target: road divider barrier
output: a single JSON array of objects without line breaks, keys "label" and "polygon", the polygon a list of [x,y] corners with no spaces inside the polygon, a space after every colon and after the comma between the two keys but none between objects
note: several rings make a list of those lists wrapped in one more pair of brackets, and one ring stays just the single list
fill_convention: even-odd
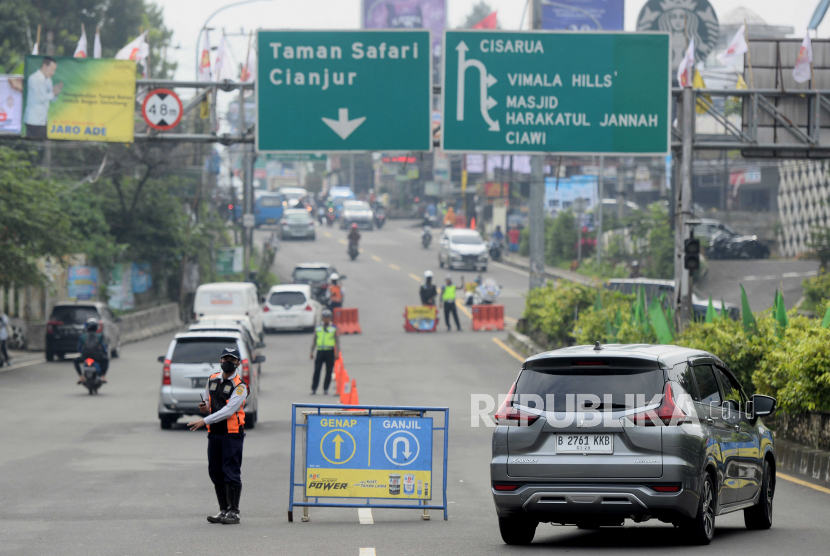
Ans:
[{"label": "road divider barrier", "polygon": [[474,331],[487,330],[504,330],[504,305],[476,305],[472,306],[472,327]]},{"label": "road divider barrier", "polygon": [[333,314],[333,322],[341,334],[358,334],[363,333],[359,324],[358,308],[335,308]]},{"label": "road divider barrier", "polygon": [[436,306],[424,305],[426,306],[406,306],[403,316],[405,320],[404,325],[405,332],[436,332],[439,319]]}]

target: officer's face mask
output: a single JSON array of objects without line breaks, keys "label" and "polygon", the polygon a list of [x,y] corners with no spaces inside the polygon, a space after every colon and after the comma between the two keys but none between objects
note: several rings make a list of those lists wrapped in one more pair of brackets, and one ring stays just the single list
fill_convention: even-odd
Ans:
[{"label": "officer's face mask", "polygon": [[229,374],[233,373],[233,372],[236,368],[236,364],[232,361],[224,361],[222,362],[221,363],[221,369],[222,369],[224,373]]}]

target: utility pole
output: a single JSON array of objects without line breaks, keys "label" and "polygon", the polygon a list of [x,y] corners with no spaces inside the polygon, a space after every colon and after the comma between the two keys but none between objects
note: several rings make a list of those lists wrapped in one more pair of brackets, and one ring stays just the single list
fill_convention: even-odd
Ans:
[{"label": "utility pole", "polygon": [[[252,211],[253,203],[253,154],[248,145],[243,145],[241,150],[243,155],[242,163],[243,175],[243,216],[242,220],[243,228],[242,238],[243,242],[244,257],[244,271],[243,280],[248,281],[250,274],[250,263],[253,232],[253,228],[246,226],[247,220],[253,217]],[[240,88],[238,100],[239,106],[238,119],[239,135],[245,135],[245,119],[244,90]]]},{"label": "utility pole", "polygon": [[355,190],[355,183],[354,160],[354,153],[349,153],[349,172],[350,186],[353,192]]},{"label": "utility pole", "polygon": [[691,306],[691,275],[684,267],[685,240],[689,237],[690,227],[687,222],[692,218],[692,156],[694,93],[691,85],[683,88],[681,128],[682,132],[682,148],[680,172],[680,186],[675,189],[675,292],[674,301],[678,332],[682,332],[692,315]]},{"label": "utility pole", "polygon": [[[47,139],[45,142],[44,161],[44,165],[46,169],[46,176],[49,177],[51,173],[52,149],[51,141]],[[54,34],[52,30],[48,30],[46,34],[46,54],[49,56],[55,56],[54,38]]]},{"label": "utility pole", "polygon": [[530,256],[530,272],[529,285],[530,289],[540,288],[545,286],[544,261],[545,239],[544,204],[545,189],[543,171],[543,157],[539,155],[531,155],[530,207],[529,222]]},{"label": "utility pole", "polygon": [[603,209],[604,187],[603,179],[604,169],[604,156],[600,155],[598,182],[598,204],[596,209],[597,219],[597,241],[596,245],[597,257],[597,262],[599,266],[602,262],[602,252],[603,220]]}]

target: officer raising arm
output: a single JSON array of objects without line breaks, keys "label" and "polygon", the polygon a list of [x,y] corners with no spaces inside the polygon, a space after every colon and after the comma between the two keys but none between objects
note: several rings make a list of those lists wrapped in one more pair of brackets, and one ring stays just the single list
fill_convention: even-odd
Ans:
[{"label": "officer raising arm", "polygon": [[[328,389],[330,385],[333,367],[339,351],[339,338],[336,326],[331,324],[332,314],[330,310],[326,309],[321,312],[322,324],[316,328],[311,347],[310,358],[314,360],[314,370],[311,395],[315,395],[319,384],[320,374],[324,362],[326,366],[326,373],[323,387],[324,395],[328,393]],[[314,354],[315,348],[317,349],[316,360]]]},{"label": "officer raising arm", "polygon": [[244,404],[249,392],[247,385],[242,381],[237,370],[241,359],[239,352],[235,347],[228,347],[223,350],[220,360],[222,372],[217,372],[210,376],[205,392],[205,397],[199,406],[201,413],[211,413],[204,418],[189,423],[188,427],[194,431],[206,425],[208,430],[208,447],[209,475],[214,485],[221,512],[206,519],[211,523],[236,524],[240,523],[239,504],[241,493],[241,465],[243,450],[245,413]]}]

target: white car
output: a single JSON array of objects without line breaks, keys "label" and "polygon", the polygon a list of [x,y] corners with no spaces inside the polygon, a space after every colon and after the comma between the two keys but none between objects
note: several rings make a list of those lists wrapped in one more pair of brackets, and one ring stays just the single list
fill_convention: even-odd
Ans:
[{"label": "white car", "polygon": [[197,289],[194,302],[193,315],[193,320],[198,322],[220,316],[249,317],[255,332],[253,336],[261,341],[264,339],[264,334],[262,318],[262,309],[259,302],[256,286],[252,283],[228,282],[201,284]]},{"label": "white car", "polygon": [[438,256],[439,267],[452,269],[458,267],[482,271],[486,271],[489,257],[487,245],[479,233],[474,230],[446,228],[441,235]]},{"label": "white car", "polygon": [[264,343],[260,339],[250,317],[230,315],[218,315],[204,318],[198,322],[191,324],[188,330],[233,329],[239,328],[246,335],[246,339],[256,348],[264,347]]},{"label": "white car", "polygon": [[270,289],[263,307],[263,323],[265,331],[270,331],[290,329],[300,329],[313,330],[320,320],[322,305],[312,297],[311,285],[306,284],[287,284],[274,286]]}]

